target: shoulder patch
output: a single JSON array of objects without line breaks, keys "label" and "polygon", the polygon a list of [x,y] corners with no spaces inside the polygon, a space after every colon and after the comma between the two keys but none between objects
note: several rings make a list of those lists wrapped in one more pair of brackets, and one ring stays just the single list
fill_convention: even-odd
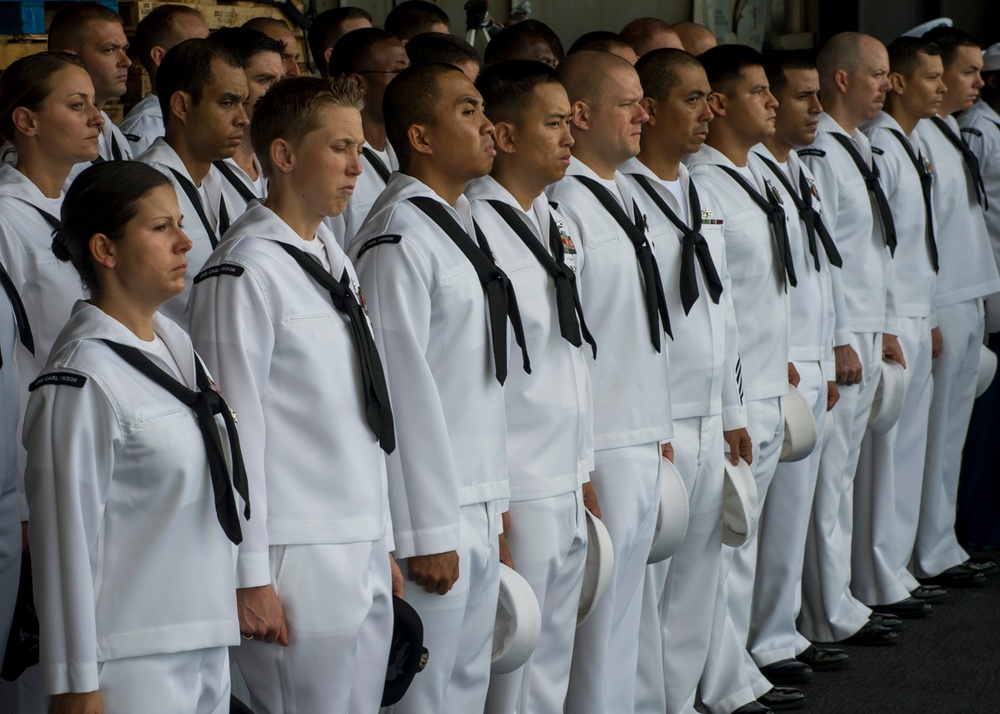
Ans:
[{"label": "shoulder patch", "polygon": [[795,152],[800,156],[808,156],[825,157],[826,153],[824,150],[812,148],[807,148],[805,149],[800,149]]},{"label": "shoulder patch", "polygon": [[358,251],[358,259],[366,252],[372,248],[385,244],[398,244],[401,240],[401,235],[397,234],[387,234],[372,238],[366,241]]},{"label": "shoulder patch", "polygon": [[128,133],[123,134],[130,142],[135,143],[140,142],[142,137],[140,135]]},{"label": "shoulder patch", "polygon": [[223,263],[205,269],[201,272],[193,279],[193,283],[197,284],[206,279],[226,275],[237,277],[241,276],[244,272],[244,267],[232,264]]},{"label": "shoulder patch", "polygon": [[875,146],[872,146],[871,149],[874,154],[879,155],[884,155],[884,150]]},{"label": "shoulder patch", "polygon": [[960,129],[962,133],[967,133],[972,134],[976,136],[982,137],[983,135],[981,131],[973,127],[964,127]]},{"label": "shoulder patch", "polygon": [[50,384],[71,386],[77,388],[82,388],[87,381],[87,377],[75,373],[65,372],[52,372],[42,375],[29,384],[29,393],[43,386]]}]

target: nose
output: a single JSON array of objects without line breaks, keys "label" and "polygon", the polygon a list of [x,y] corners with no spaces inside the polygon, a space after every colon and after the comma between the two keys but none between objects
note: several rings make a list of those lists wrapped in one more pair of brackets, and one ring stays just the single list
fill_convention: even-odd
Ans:
[{"label": "nose", "polygon": [[193,247],[193,242],[182,229],[178,227],[177,230],[177,239],[176,249],[178,253],[185,254]]},{"label": "nose", "polygon": [[249,124],[249,116],[247,112],[247,106],[241,102],[234,121],[235,126],[244,127]]},{"label": "nose", "polygon": [[99,128],[103,127],[105,120],[101,110],[94,104],[90,104],[90,118],[89,123]]},{"label": "nose", "polygon": [[765,96],[766,105],[769,109],[773,109],[780,105],[779,103],[773,94],[768,90],[766,90],[766,98]]},{"label": "nose", "polygon": [[637,110],[633,118],[633,123],[641,124],[646,123],[649,119],[649,115],[639,102],[636,102],[635,106]]},{"label": "nose", "polygon": [[285,72],[287,77],[299,77],[301,74],[300,68],[298,62],[293,58],[286,63]]},{"label": "nose", "polygon": [[132,60],[128,56],[125,50],[121,49],[119,52],[119,59],[118,66],[124,68],[129,68],[132,64]]},{"label": "nose", "polygon": [[575,143],[570,127],[569,122],[566,122],[563,126],[560,141],[560,146],[567,148],[572,147]]},{"label": "nose", "polygon": [[352,176],[359,176],[363,170],[363,166],[361,160],[361,153],[360,150],[354,154],[354,157],[347,167],[347,175]]},{"label": "nose", "polygon": [[975,72],[973,85],[972,85],[974,89],[978,89],[982,88],[985,84],[979,71]]},{"label": "nose", "polygon": [[817,116],[823,112],[823,108],[820,100],[818,95],[812,95],[810,100],[809,113],[812,115],[817,115]]}]

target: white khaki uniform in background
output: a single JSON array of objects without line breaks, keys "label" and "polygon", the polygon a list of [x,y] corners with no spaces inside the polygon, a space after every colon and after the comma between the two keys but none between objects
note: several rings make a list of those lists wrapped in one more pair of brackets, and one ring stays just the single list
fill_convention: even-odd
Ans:
[{"label": "white khaki uniform in background", "polygon": [[180,211],[184,219],[184,231],[194,246],[185,255],[188,265],[185,277],[185,290],[162,306],[160,312],[182,325],[187,325],[186,309],[193,279],[199,272],[218,242],[220,206],[224,200],[221,176],[214,167],[206,174],[197,190],[208,225],[203,223],[196,208],[172,171],[177,172],[193,185],[193,181],[181,158],[162,138],[157,138],[149,149],[136,159],[155,168],[168,177],[174,186]]},{"label": "white khaki uniform in background", "polygon": [[[554,279],[489,201],[499,201],[510,207],[549,255],[550,218],[561,224],[563,219],[552,212],[544,194],[536,198],[530,211],[524,211],[510,193],[490,176],[472,181],[466,190],[476,222],[487,237],[499,267],[509,276],[517,295],[532,371],[530,375],[519,369],[511,369],[504,386],[507,427],[507,457],[510,492],[511,527],[506,537],[515,570],[528,581],[538,600],[542,615],[542,626],[537,647],[526,664],[511,674],[492,674],[486,712],[490,714],[529,712],[536,714],[562,714],[568,687],[587,546],[587,528],[581,489],[593,466],[593,432],[590,383],[584,352],[592,349],[585,341],[578,349],[562,336],[556,306]],[[576,270],[576,255],[571,235],[564,239],[565,263]],[[518,358],[516,344],[510,355],[515,363]]]},{"label": "white khaki uniform in background", "polygon": [[[796,626],[801,597],[802,567],[811,509],[815,492],[827,411],[827,380],[833,380],[833,344],[836,315],[833,296],[833,282],[840,279],[839,269],[832,266],[817,231],[815,257],[810,249],[808,233],[788,190],[774,174],[768,165],[762,171],[780,193],[786,215],[797,286],[789,291],[789,356],[801,378],[797,389],[810,406],[817,423],[817,444],[811,455],[799,461],[778,464],[761,513],[758,535],[757,573],[754,583],[747,646],[758,668],[794,657],[807,649],[810,643],[798,633]],[[823,219],[824,212],[812,175],[793,151],[780,163],[763,144],[752,150],[775,164],[803,200],[800,176],[805,178],[813,207]],[[772,685],[758,673],[754,678],[755,694],[764,694]]]},{"label": "white khaki uniform in background", "polygon": [[[19,582],[21,555],[21,533],[17,491],[18,457],[18,427],[20,416],[20,388],[15,350],[19,342],[12,304],[5,291],[0,287],[0,387],[0,653],[5,650]],[[0,702],[4,701],[5,693],[0,691]],[[7,261],[0,259],[4,267]]]},{"label": "white khaki uniform in background", "polygon": [[[405,577],[409,557],[458,551],[460,576],[451,590],[442,596],[408,582],[405,596],[424,622],[424,644],[432,654],[426,668],[413,682],[403,699],[389,710],[397,713],[482,712],[489,680],[492,639],[499,587],[498,537],[508,498],[504,396],[496,377],[485,294],[473,266],[451,239],[408,198],[420,196],[435,200],[473,237],[471,209],[463,195],[452,208],[418,179],[398,173],[393,176],[349,250],[364,289],[377,343],[382,355],[395,417],[397,448],[387,459],[395,553]],[[510,360],[509,370],[522,369],[517,359]]]},{"label": "white khaki uniform in background", "polygon": [[898,123],[888,113],[881,112],[863,127],[878,158],[882,184],[894,217],[898,243],[887,286],[896,307],[896,320],[887,320],[885,331],[897,336],[907,364],[905,372],[906,395],[898,423],[886,433],[868,431],[863,442],[855,482],[855,514],[852,553],[852,593],[868,606],[900,602],[920,585],[907,570],[916,535],[919,518],[931,395],[931,329],[937,326],[933,305],[937,277],[928,244],[926,211],[920,177],[899,138],[908,141],[918,159],[925,160],[927,153],[916,132],[906,137]]},{"label": "white khaki uniform in background", "polygon": [[[912,563],[916,577],[931,577],[965,561],[969,556],[958,543],[954,528],[961,457],[973,405],[981,345],[984,338],[983,298],[1000,290],[1000,281],[981,207],[977,203],[972,179],[961,153],[929,118],[918,122],[916,132],[924,143],[936,177],[933,195],[934,212],[939,225],[947,227],[939,233],[938,242],[941,264],[938,276],[935,306],[943,343],[942,352],[933,364],[933,394],[930,411],[924,483],[916,542]],[[959,126],[953,117],[944,119],[954,134],[959,135]]]},{"label": "white khaki uniform in background", "polygon": [[[643,594],[639,665],[636,695],[636,713],[661,714],[667,710],[667,676],[665,659],[674,672],[681,664],[675,642],[685,642],[683,651],[690,682],[696,682],[707,656],[709,623],[714,611],[714,599],[704,595],[717,590],[721,553],[722,479],[724,453],[723,431],[746,427],[746,415],[739,379],[738,334],[723,234],[725,217],[713,195],[696,184],[701,206],[701,231],[724,289],[718,303],[712,301],[701,264],[694,262],[699,295],[686,316],[680,294],[681,235],[634,177],[641,174],[681,221],[691,227],[689,196],[692,183],[686,166],[679,166],[678,186],[683,200],[636,158],[621,166],[640,209],[656,227],[665,226],[674,232],[656,241],[655,252],[658,259],[677,349],[672,352],[669,372],[674,422],[675,464],[689,493],[689,522],[685,540],[669,560],[647,566]],[[671,686],[673,707],[679,698]]]},{"label": "white khaki uniform in background", "polygon": [[813,146],[797,153],[813,174],[824,206],[825,223],[843,259],[840,282],[833,280],[836,315],[834,346],[851,345],[862,365],[862,382],[851,386],[839,385],[840,399],[827,420],[803,570],[800,631],[809,641],[828,642],[842,640],[856,633],[868,622],[871,611],[850,593],[854,496],[853,485],[861,445],[881,371],[881,337],[888,315],[894,315],[894,308],[887,299],[887,276],[889,256],[880,220],[861,173],[845,148],[831,134],[836,133],[849,138],[866,162],[871,162],[870,142],[859,129],[848,135],[830,115],[823,113],[819,119],[819,129]]},{"label": "white khaki uniform in background", "polygon": [[[161,344],[145,342],[98,308],[80,301],[55,344],[41,383],[35,383],[26,413],[24,442],[28,452],[26,485],[33,516],[29,524],[35,602],[39,617],[41,666],[46,694],[100,690],[107,713],[128,712],[223,714],[229,706],[228,646],[240,642],[235,593],[235,548],[220,527],[203,439],[193,410],[119,358],[101,340],[108,340],[138,349],[188,388],[196,390],[194,350],[182,328],[157,314],[152,327]],[[225,451],[229,448],[223,420],[215,417]]]},{"label": "white khaki uniform in background", "polygon": [[[764,212],[721,166],[736,170],[765,198],[778,179],[768,179],[767,169],[752,152],[742,170],[714,147],[705,146],[686,160],[694,178],[722,206],[726,221],[723,231],[737,325],[748,429],[753,447],[753,472],[760,504],[764,503],[779,458],[784,430],[782,400],[788,389],[788,291],[795,289],[787,281],[778,257],[777,239]],[[757,668],[746,649],[757,556],[756,533],[737,549],[723,546],[719,580],[707,659],[698,687],[698,696],[709,710],[726,714],[765,693],[752,690]],[[791,223],[788,213],[790,201],[786,203],[786,226]]]},{"label": "white khaki uniform in background", "polygon": [[[670,340],[656,321],[661,347],[659,353],[653,347],[644,291],[655,287],[643,285],[634,247],[622,227],[576,176],[588,177],[608,189],[630,220],[633,216],[633,195],[626,178],[617,171],[613,181],[604,181],[574,156],[565,179],[548,188],[548,195],[565,217],[567,233],[576,244],[582,304],[591,331],[600,347],[597,361],[585,348],[593,386],[595,467],[591,477],[615,551],[614,569],[608,592],[578,630],[566,711],[583,714],[633,710],[644,575],[659,510],[661,444],[673,438],[668,355]],[[653,225],[646,235],[651,245],[674,238],[665,222]],[[661,275],[671,267],[660,265]]]},{"label": "white khaki uniform in background", "polygon": [[164,136],[165,128],[161,109],[158,97],[151,92],[131,108],[118,127],[122,135],[128,140],[132,156],[138,156],[149,148],[156,139]]}]

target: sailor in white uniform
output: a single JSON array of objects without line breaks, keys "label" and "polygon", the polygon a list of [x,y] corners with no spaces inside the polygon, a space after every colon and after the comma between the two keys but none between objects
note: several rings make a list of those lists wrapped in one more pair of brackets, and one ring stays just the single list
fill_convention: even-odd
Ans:
[{"label": "sailor in white uniform", "polygon": [[560,64],[559,74],[567,90],[572,108],[573,154],[566,178],[550,187],[547,194],[566,218],[566,228],[583,257],[579,270],[583,310],[600,348],[599,360],[587,353],[593,386],[595,468],[590,476],[601,505],[601,515],[615,545],[614,571],[607,594],[578,630],[566,711],[585,713],[633,709],[643,582],[659,508],[661,459],[673,457],[669,442],[673,436],[668,361],[669,319],[661,274],[652,246],[662,240],[676,240],[666,222],[651,223],[649,233],[628,181],[616,168],[639,152],[640,127],[648,117],[640,104],[643,88],[631,64],[610,53],[580,52]]},{"label": "sailor in white uniform", "polygon": [[655,242],[677,349],[672,351],[669,371],[675,439],[675,463],[689,494],[689,520],[684,541],[669,560],[647,566],[644,586],[636,712],[658,714],[667,711],[664,659],[674,657],[673,637],[685,640],[684,657],[690,660],[690,680],[694,682],[704,663],[715,602],[703,594],[717,590],[721,555],[722,473],[725,441],[736,437],[736,454],[742,445],[750,457],[745,408],[738,376],[738,336],[723,235],[724,215],[715,198],[693,181],[680,159],[701,149],[712,113],[708,106],[710,87],[701,63],[682,51],[666,49],[649,52],[636,65],[644,93],[642,104],[651,120],[643,125],[640,154],[620,167],[642,212],[656,225],[667,223],[673,232]]},{"label": "sailor in white uniform", "polygon": [[[186,324],[185,311],[193,279],[230,225],[230,210],[225,200],[222,187],[223,178],[211,162],[232,156],[242,140],[243,129],[249,120],[243,104],[248,95],[246,76],[239,63],[229,50],[209,40],[191,39],[178,44],[167,53],[158,71],[158,94],[162,106],[167,110],[166,135],[154,141],[152,146],[137,159],[153,166],[172,179],[185,220],[184,227],[194,245],[188,256],[191,269],[186,277],[187,290],[164,306],[163,312],[180,324]],[[200,95],[200,101],[194,102],[194,95]]]},{"label": "sailor in white uniform", "polygon": [[907,570],[918,526],[932,390],[931,365],[934,354],[932,331],[940,344],[940,333],[933,305],[939,264],[951,256],[939,254],[936,235],[941,231],[933,216],[932,193],[935,176],[926,148],[914,130],[920,120],[936,115],[945,91],[940,49],[917,38],[902,37],[888,45],[892,87],[887,97],[885,110],[862,126],[878,159],[882,185],[894,217],[898,243],[887,285],[896,306],[896,320],[887,322],[886,330],[897,335],[907,361],[905,400],[897,424],[885,434],[869,430],[863,443],[855,481],[855,516],[852,549],[852,593],[875,611],[916,618],[929,612],[932,605],[909,594],[921,586]]},{"label": "sailor in white uniform", "polygon": [[184,287],[185,254],[192,244],[180,228],[180,214],[170,182],[148,166],[102,164],[87,170],[70,189],[54,249],[60,259],[72,262],[93,298],[78,303],[54,346],[45,371],[32,383],[24,430],[27,493],[32,512],[29,535],[40,635],[41,672],[46,693],[53,696],[52,710],[217,714],[229,711],[228,647],[239,641],[235,591],[235,551],[251,511],[234,418],[181,328],[155,310]]},{"label": "sailor in white uniform", "polygon": [[573,237],[567,233],[562,217],[549,206],[543,189],[563,177],[570,160],[569,100],[553,69],[531,62],[516,61],[498,65],[481,74],[476,83],[495,128],[496,157],[490,176],[472,181],[466,191],[476,222],[487,236],[499,266],[508,274],[516,292],[532,367],[531,375],[514,369],[504,387],[507,422],[507,449],[511,529],[505,537],[514,569],[530,583],[541,608],[542,624],[538,644],[530,659],[514,673],[492,675],[486,711],[490,714],[512,714],[516,711],[556,714],[564,712],[588,542],[585,503],[596,510],[588,475],[593,467],[593,433],[590,378],[584,354],[598,350],[579,303],[576,279],[580,264]]},{"label": "sailor in white uniform", "polygon": [[[272,188],[265,203],[252,206],[232,227],[195,281],[189,313],[192,338],[238,412],[255,511],[238,556],[238,602],[244,643],[233,653],[250,691],[252,709],[269,714],[298,711],[375,712],[381,699],[392,632],[392,620],[387,493],[383,451],[393,450],[393,425],[384,378],[353,267],[322,223],[323,216],[341,211],[359,169],[360,96],[351,84],[298,77],[278,84],[259,104],[254,134]],[[312,404],[306,415],[299,407]]]},{"label": "sailor in white uniform", "polygon": [[858,127],[880,111],[888,87],[888,56],[882,44],[870,36],[843,32],[830,40],[819,53],[817,64],[825,113],[820,116],[815,143],[797,153],[814,175],[824,208],[825,223],[842,257],[841,286],[834,282],[836,314],[834,358],[840,399],[827,422],[803,571],[800,631],[809,641],[830,642],[849,638],[869,644],[893,644],[899,634],[869,619],[872,612],[849,592],[854,475],[884,355],[891,354],[898,362],[903,359],[895,338],[883,336],[887,317],[895,314],[887,292],[888,263],[896,243],[889,210],[873,167],[870,143]]},{"label": "sailor in white uniform", "polygon": [[966,563],[968,555],[958,542],[954,529],[961,456],[973,404],[980,351],[985,329],[983,298],[1000,290],[1000,281],[983,212],[989,206],[976,157],[961,138],[959,126],[952,114],[971,107],[983,83],[980,74],[983,61],[977,41],[959,29],[941,28],[924,35],[943,49],[944,81],[948,89],[935,117],[921,121],[915,129],[924,143],[937,178],[933,195],[935,215],[939,225],[949,227],[939,232],[941,261],[935,303],[943,347],[933,366],[934,388],[930,411],[924,485],[912,564],[917,578],[933,578],[936,584],[961,586],[982,580],[978,567]]},{"label": "sailor in white uniform", "polygon": [[[481,712],[486,700],[499,585],[499,536],[508,498],[503,382],[508,374],[507,323],[512,322],[522,344],[516,299],[504,272],[491,261],[487,239],[474,227],[468,200],[462,195],[469,181],[488,174],[494,157],[492,124],[484,117],[480,94],[461,72],[445,65],[403,69],[387,90],[384,103],[388,138],[399,153],[401,163],[348,250],[365,291],[368,310],[384,361],[396,422],[397,449],[387,460],[395,553],[408,580],[407,599],[423,619],[425,644],[434,655],[392,712]],[[511,356],[510,371],[529,367],[527,360]]]}]

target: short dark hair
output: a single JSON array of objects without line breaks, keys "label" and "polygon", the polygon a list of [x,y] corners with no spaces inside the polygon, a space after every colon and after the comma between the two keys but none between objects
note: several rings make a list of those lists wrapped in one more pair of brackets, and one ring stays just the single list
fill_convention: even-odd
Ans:
[{"label": "short dark hair", "polygon": [[327,10],[320,13],[312,20],[307,32],[307,41],[310,52],[320,71],[323,76],[329,76],[324,58],[326,49],[335,48],[341,38],[345,36],[341,29],[342,24],[348,20],[364,19],[372,23],[372,17],[368,11],[357,7],[341,7]]},{"label": "short dark hair", "polygon": [[529,18],[517,24],[527,29],[534,30],[540,34],[546,39],[556,58],[560,62],[565,59],[566,53],[559,37],[550,26],[534,18]]},{"label": "short dark hair", "polygon": [[484,64],[489,65],[513,59],[523,59],[520,53],[527,49],[532,42],[539,40],[551,46],[547,37],[537,29],[522,22],[503,29],[490,39],[484,50]]},{"label": "short dark hair", "polygon": [[786,88],[788,82],[786,70],[809,70],[816,69],[815,59],[807,53],[802,51],[776,50],[764,54],[764,67],[771,93],[776,96]]},{"label": "short dark hair", "polygon": [[15,109],[23,107],[36,112],[53,90],[51,79],[54,75],[69,66],[76,66],[85,69],[83,63],[74,55],[56,52],[43,52],[15,60],[0,76],[0,131],[13,142],[17,135],[12,116]]},{"label": "short dark hair", "polygon": [[395,6],[386,16],[384,25],[385,29],[401,40],[409,40],[416,36],[432,29],[436,24],[441,23],[450,26],[450,19],[446,12],[435,4],[424,0],[407,0]]},{"label": "short dark hair", "polygon": [[921,39],[935,44],[940,48],[943,64],[946,69],[950,66],[957,56],[960,47],[974,47],[978,49],[982,46],[980,42],[970,34],[957,28],[945,26],[940,26],[932,29],[923,35]]},{"label": "short dark hair", "polygon": [[184,4],[166,4],[156,6],[143,18],[137,24],[133,43],[137,58],[148,73],[155,74],[156,68],[152,61],[151,52],[153,47],[176,44],[176,34],[174,24],[175,19],[184,15],[194,16],[203,19],[196,6]]},{"label": "short dark hair", "polygon": [[64,4],[54,15],[48,29],[48,47],[50,51],[79,51],[79,29],[84,25],[93,21],[112,22],[123,24],[121,16],[115,11],[106,6],[96,2],[75,2]]},{"label": "short dark hair", "polygon": [[422,65],[440,63],[457,66],[470,62],[475,63],[477,67],[481,66],[481,60],[475,49],[466,41],[462,38],[449,34],[434,32],[425,32],[414,37],[406,44],[406,51],[411,65]]},{"label": "short dark hair", "polygon": [[162,186],[174,186],[168,177],[148,164],[131,161],[105,161],[90,166],[77,176],[68,189],[61,207],[61,226],[55,233],[51,246],[53,254],[61,261],[70,262],[79,274],[84,285],[92,296],[100,293],[100,287],[90,250],[90,239],[100,232],[116,242],[124,237],[126,226],[139,212],[143,198],[153,190]]},{"label": "short dark hair", "polygon": [[432,125],[435,121],[436,108],[441,96],[439,78],[449,72],[462,72],[451,64],[428,64],[417,66],[411,66],[401,72],[388,84],[383,99],[383,113],[387,138],[398,158],[401,171],[405,172],[409,170],[411,155],[408,133],[410,127],[417,124]]},{"label": "short dark hair", "polygon": [[362,28],[350,32],[344,35],[333,48],[329,59],[328,76],[350,75],[364,69],[371,63],[375,47],[384,42],[391,41],[398,44],[397,38],[391,33],[379,28]]},{"label": "short dark hair", "polygon": [[228,49],[237,60],[241,67],[246,68],[256,55],[265,52],[272,52],[281,55],[285,49],[283,42],[276,40],[257,30],[244,27],[223,27],[212,32],[209,39],[214,42]]},{"label": "short dark hair", "polygon": [[190,94],[195,105],[200,102],[204,89],[212,81],[212,61],[216,59],[231,67],[243,70],[241,63],[227,47],[210,39],[193,38],[184,41],[170,49],[164,57],[156,76],[156,93],[166,126],[170,120],[170,102],[174,92],[183,91]]},{"label": "short dark hair", "polygon": [[476,80],[476,86],[483,98],[485,111],[490,121],[517,121],[530,102],[535,89],[544,84],[561,84],[556,70],[541,62],[515,59],[501,62],[486,67]]},{"label": "short dark hair", "polygon": [[270,146],[275,140],[280,138],[296,143],[319,126],[318,113],[320,109],[327,107],[362,109],[364,100],[362,91],[356,83],[342,76],[329,80],[310,77],[294,77],[280,80],[258,101],[251,126],[251,140],[265,176],[271,177],[272,169],[270,155]]},{"label": "short dark hair", "polygon": [[931,56],[943,56],[942,50],[936,43],[919,38],[903,36],[895,39],[886,47],[889,58],[890,72],[900,73],[904,78],[910,79],[920,63],[920,54]]},{"label": "short dark hair", "polygon": [[672,90],[681,84],[678,70],[685,67],[702,67],[701,62],[688,52],[673,48],[662,48],[645,53],[634,66],[640,78],[644,96],[659,100],[663,100],[667,98]]},{"label": "short dark hair", "polygon": [[709,49],[698,57],[705,69],[712,91],[727,94],[733,90],[732,85],[742,77],[743,70],[750,67],[758,66],[763,67],[764,59],[762,55],[752,48],[744,45],[730,44],[725,44]]},{"label": "short dark hair", "polygon": [[586,33],[578,38],[572,45],[569,50],[568,54],[573,54],[580,51],[595,51],[608,52],[625,47],[632,48],[619,34],[608,31],[599,30]]}]

